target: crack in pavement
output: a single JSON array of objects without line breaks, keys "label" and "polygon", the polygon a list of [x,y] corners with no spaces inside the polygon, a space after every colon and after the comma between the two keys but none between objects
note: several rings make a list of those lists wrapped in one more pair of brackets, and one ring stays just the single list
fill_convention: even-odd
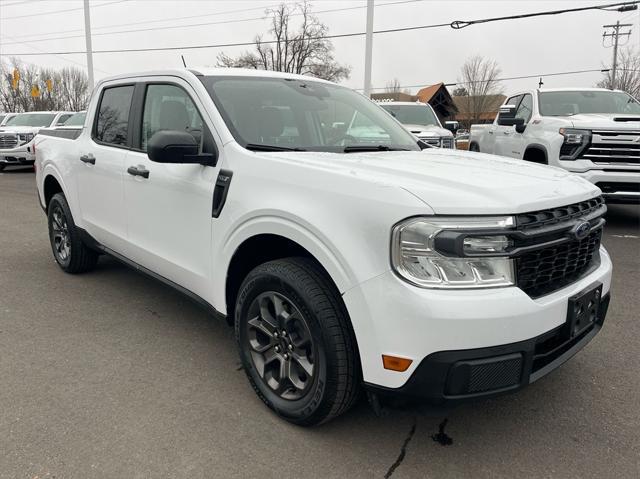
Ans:
[{"label": "crack in pavement", "polygon": [[448,418],[445,418],[440,424],[438,433],[431,436],[433,440],[443,446],[447,446],[453,444],[453,439],[444,432],[445,427],[448,422]]},{"label": "crack in pavement", "polygon": [[400,465],[404,459],[406,454],[406,450],[408,445],[415,433],[417,420],[414,416],[412,425],[406,438],[402,446],[399,454],[395,462],[393,463],[384,476],[385,479],[388,479],[395,471]]}]

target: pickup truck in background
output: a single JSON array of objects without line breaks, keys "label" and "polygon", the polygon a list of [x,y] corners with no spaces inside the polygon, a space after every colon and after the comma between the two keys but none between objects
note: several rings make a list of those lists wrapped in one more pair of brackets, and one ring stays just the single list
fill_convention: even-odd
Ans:
[{"label": "pickup truck in background", "polygon": [[516,158],[528,161],[560,167],[579,175],[595,184],[601,189],[607,202],[614,203],[640,203],[640,102],[623,91],[591,88],[587,89],[539,89],[517,93],[507,99],[493,124],[471,126],[469,150]]},{"label": "pickup truck in background", "polygon": [[34,138],[42,128],[51,128],[60,125],[74,114],[72,112],[27,112],[15,114],[7,120],[0,129],[0,172],[8,165],[33,165],[35,160],[35,155],[33,150]]},{"label": "pickup truck in background", "polygon": [[429,104],[420,102],[410,102],[388,101],[380,100],[376,102],[384,109],[397,119],[404,127],[420,140],[432,146],[451,149],[455,148],[455,144],[453,132],[443,127],[433,108]]},{"label": "pickup truck in background", "polygon": [[427,147],[372,101],[345,87],[310,77],[270,71],[233,69],[180,70],[123,75],[102,80],[95,88],[82,130],[42,129],[36,140],[36,181],[39,201],[46,214],[53,257],[61,269],[72,274],[90,271],[105,253],[184,293],[233,325],[240,358],[251,386],[265,404],[283,418],[300,425],[318,424],[347,411],[365,387],[373,405],[388,396],[401,396],[443,405],[515,391],[551,372],[580,350],[601,330],[608,306],[612,263],[601,242],[606,207],[595,185],[561,170],[490,155]]}]

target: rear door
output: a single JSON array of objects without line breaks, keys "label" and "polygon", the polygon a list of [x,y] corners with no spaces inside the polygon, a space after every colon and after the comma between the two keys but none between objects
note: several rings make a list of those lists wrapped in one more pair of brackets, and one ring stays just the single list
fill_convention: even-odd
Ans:
[{"label": "rear door", "polygon": [[92,122],[91,138],[81,144],[79,154],[76,159],[79,205],[84,227],[94,238],[104,245],[116,251],[121,251],[126,243],[126,225],[123,196],[123,179],[124,161],[129,148],[130,124],[129,119],[134,90],[134,84],[108,86],[103,89]]},{"label": "rear door", "polygon": [[[147,155],[147,144],[154,134],[162,130],[180,130],[190,132],[196,139],[202,152],[215,154],[217,150],[211,133],[212,127],[207,125],[204,107],[188,83],[178,78],[168,77],[166,81],[158,80],[140,85],[138,114],[136,118],[134,149],[128,154],[124,167],[124,193],[129,243],[126,256],[139,264],[201,296],[206,296],[211,275],[212,203],[218,168],[196,164],[164,164],[152,162]],[[127,174],[128,167],[134,167],[137,172],[146,171],[145,176]]]}]

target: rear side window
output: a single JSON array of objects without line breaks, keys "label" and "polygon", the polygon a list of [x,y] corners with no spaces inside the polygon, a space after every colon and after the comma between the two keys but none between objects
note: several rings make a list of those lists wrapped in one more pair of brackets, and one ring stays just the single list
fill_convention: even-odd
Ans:
[{"label": "rear side window", "polygon": [[191,134],[200,146],[200,151],[202,151],[204,137],[203,132],[203,121],[196,107],[186,91],[176,85],[162,84],[151,84],[147,88],[144,106],[141,139],[141,149],[146,152],[148,142],[157,131],[168,130],[174,130],[185,131]]},{"label": "rear side window", "polygon": [[123,146],[127,144],[128,120],[134,89],[133,85],[109,88],[104,90],[102,96],[98,113],[94,135],[95,139],[101,142],[110,144]]}]

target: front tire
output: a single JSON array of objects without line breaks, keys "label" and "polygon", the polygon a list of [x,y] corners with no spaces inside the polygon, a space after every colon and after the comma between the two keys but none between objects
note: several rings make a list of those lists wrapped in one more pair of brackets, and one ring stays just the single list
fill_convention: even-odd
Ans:
[{"label": "front tire", "polygon": [[65,272],[73,274],[86,272],[94,268],[98,260],[98,253],[90,249],[82,242],[79,231],[75,224],[69,207],[65,197],[62,193],[57,193],[52,197],[47,208],[49,236],[53,254],[55,259],[58,264]]},{"label": "front tire", "polygon": [[235,332],[241,360],[252,387],[263,402],[281,417],[295,424],[309,426],[325,422],[349,409],[358,397],[360,382],[359,360],[347,313],[337,290],[324,271],[312,260],[305,258],[290,258],[268,262],[255,268],[244,281],[240,289],[236,305]]}]

